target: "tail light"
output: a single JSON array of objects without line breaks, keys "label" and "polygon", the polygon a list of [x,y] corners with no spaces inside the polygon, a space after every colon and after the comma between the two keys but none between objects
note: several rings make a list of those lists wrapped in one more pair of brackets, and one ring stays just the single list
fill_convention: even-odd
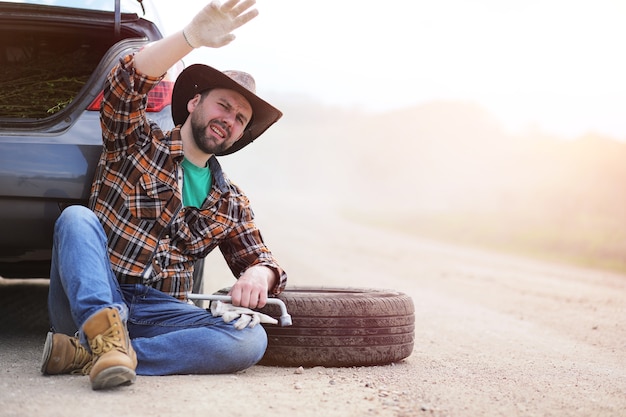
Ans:
[{"label": "tail light", "polygon": [[[148,94],[146,112],[160,112],[167,106],[171,104],[172,93],[176,77],[179,75],[182,70],[182,63],[179,63],[170,69],[166,75]],[[103,98],[103,92],[101,91],[98,95],[86,109],[90,111],[99,111]]]}]

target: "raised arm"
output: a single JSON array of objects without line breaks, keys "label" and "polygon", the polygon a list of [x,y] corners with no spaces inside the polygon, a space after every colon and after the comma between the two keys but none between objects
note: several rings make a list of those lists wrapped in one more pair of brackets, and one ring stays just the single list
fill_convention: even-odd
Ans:
[{"label": "raised arm", "polygon": [[235,39],[233,31],[258,15],[258,11],[252,8],[256,0],[228,0],[223,4],[218,0],[213,0],[197,14],[183,30],[162,39],[145,48],[136,54],[134,60],[135,69],[140,73],[149,76],[159,77],[194,49],[203,46],[218,48],[226,45]]}]

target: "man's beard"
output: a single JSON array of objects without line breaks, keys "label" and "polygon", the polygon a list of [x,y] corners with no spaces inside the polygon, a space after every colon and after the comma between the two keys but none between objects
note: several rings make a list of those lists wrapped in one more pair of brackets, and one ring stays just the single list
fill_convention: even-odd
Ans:
[{"label": "man's beard", "polygon": [[[196,120],[192,113],[191,125],[193,138],[196,145],[201,151],[207,154],[217,154],[225,151],[232,145],[228,143],[230,137],[230,129],[221,122],[217,120],[211,120],[205,125],[203,125]],[[209,126],[211,124],[218,124],[223,130],[227,132],[227,136],[223,141],[218,143],[216,139],[209,133],[211,130]]]}]

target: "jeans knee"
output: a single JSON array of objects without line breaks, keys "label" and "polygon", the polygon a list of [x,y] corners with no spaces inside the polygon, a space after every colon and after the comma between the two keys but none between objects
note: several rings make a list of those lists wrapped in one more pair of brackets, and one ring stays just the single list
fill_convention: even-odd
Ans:
[{"label": "jeans knee", "polygon": [[73,224],[80,221],[88,221],[97,220],[95,213],[86,207],[81,205],[73,205],[64,209],[61,213],[59,217],[56,222],[56,227],[58,228],[63,227],[67,224]]},{"label": "jeans knee", "polygon": [[64,235],[75,235],[82,236],[85,234],[95,233],[99,235],[102,228],[98,219],[94,212],[88,208],[80,205],[73,205],[64,209],[61,213],[55,224],[54,232],[55,236]]},{"label": "jeans knee", "polygon": [[266,351],[268,340],[266,332],[260,324],[252,328],[246,328],[242,330],[232,330],[239,333],[229,346],[224,346],[226,355],[222,359],[224,367],[220,372],[225,372],[230,373],[244,370],[258,363],[262,358]]},{"label": "jeans knee", "polygon": [[248,338],[248,343],[243,344],[244,349],[246,350],[245,354],[248,356],[251,366],[259,362],[262,358],[267,348],[268,343],[268,339],[267,334],[264,329],[261,325],[258,325],[251,329]]}]

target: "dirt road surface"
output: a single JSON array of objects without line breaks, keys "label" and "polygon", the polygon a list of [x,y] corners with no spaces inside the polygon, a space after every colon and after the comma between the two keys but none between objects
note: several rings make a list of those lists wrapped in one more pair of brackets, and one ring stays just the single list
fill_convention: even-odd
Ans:
[{"label": "dirt road surface", "polygon": [[[390,288],[410,294],[415,304],[416,338],[413,354],[402,362],[385,366],[349,368],[291,368],[256,366],[237,375],[197,376],[139,377],[134,385],[106,392],[93,392],[85,376],[44,377],[39,374],[39,362],[46,329],[45,316],[46,281],[0,283],[2,319],[0,338],[0,416],[262,416],[559,416],[626,416],[626,276],[547,263],[426,240],[343,220],[330,210],[305,217],[295,210],[272,211],[273,201],[256,210],[266,239],[290,275],[291,284]],[[219,257],[210,255],[205,289],[212,291],[233,282]]]}]

